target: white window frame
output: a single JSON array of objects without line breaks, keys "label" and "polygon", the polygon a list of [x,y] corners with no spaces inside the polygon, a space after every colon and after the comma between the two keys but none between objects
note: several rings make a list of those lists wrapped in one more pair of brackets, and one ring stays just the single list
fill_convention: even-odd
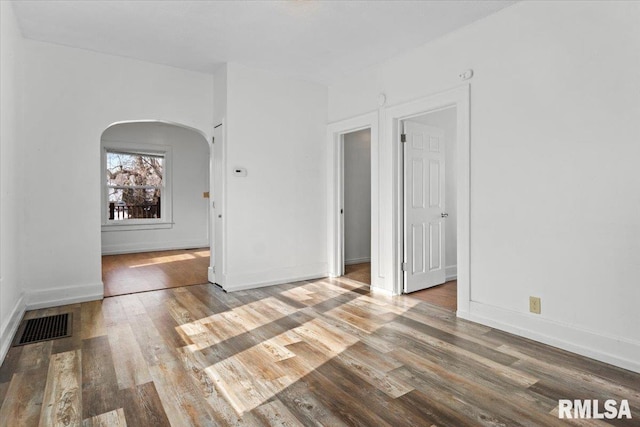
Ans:
[{"label": "white window frame", "polygon": [[[171,146],[127,142],[123,141],[103,140],[101,146],[101,223],[102,231],[122,231],[135,230],[164,229],[173,227],[172,214],[172,150]],[[161,191],[161,218],[109,220],[108,209],[109,188],[107,186],[107,151],[115,152],[146,155],[163,156],[164,160],[163,177]]]}]

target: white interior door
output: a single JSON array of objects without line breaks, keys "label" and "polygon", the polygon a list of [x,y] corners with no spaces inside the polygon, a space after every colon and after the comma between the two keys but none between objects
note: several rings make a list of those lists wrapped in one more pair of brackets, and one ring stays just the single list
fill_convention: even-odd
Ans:
[{"label": "white interior door", "polygon": [[445,158],[444,133],[441,129],[410,121],[404,121],[404,141],[403,146],[404,160],[404,292],[409,293],[444,283],[446,278],[445,263]]}]

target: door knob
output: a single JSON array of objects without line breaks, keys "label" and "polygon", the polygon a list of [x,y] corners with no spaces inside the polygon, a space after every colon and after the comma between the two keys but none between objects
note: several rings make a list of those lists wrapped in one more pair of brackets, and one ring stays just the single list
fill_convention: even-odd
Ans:
[{"label": "door knob", "polygon": [[447,213],[441,213],[441,217],[444,218],[446,218],[450,215]]}]

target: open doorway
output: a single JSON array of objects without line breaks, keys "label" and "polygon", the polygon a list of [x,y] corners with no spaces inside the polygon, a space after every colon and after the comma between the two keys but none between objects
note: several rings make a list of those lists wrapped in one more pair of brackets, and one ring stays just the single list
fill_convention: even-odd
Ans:
[{"label": "open doorway", "polygon": [[206,283],[210,263],[209,160],[209,144],[201,132],[179,124],[157,121],[117,122],[107,128],[101,136],[101,183],[102,275],[105,297],[160,289]]},{"label": "open doorway", "polygon": [[457,207],[456,199],[457,189],[456,151],[457,141],[457,116],[456,107],[452,106],[405,119],[400,122],[402,148],[403,214],[404,258],[403,266],[404,280],[404,293],[439,306],[455,311],[457,307]]},{"label": "open doorway", "polygon": [[371,129],[367,128],[342,135],[342,173],[343,239],[343,269],[345,277],[371,286]]},{"label": "open doorway", "polygon": [[371,197],[370,206],[370,284],[371,290],[382,291],[381,285],[384,280],[384,276],[380,261],[381,257],[380,245],[379,172],[379,138],[378,131],[379,125],[378,112],[373,112],[364,115],[328,124],[327,140],[328,170],[327,178],[328,198],[327,208],[328,230],[327,240],[329,276],[334,277],[344,276],[345,259],[344,250],[344,188],[343,179],[344,157],[343,148],[345,135],[365,130],[369,132],[370,187],[368,191]]}]

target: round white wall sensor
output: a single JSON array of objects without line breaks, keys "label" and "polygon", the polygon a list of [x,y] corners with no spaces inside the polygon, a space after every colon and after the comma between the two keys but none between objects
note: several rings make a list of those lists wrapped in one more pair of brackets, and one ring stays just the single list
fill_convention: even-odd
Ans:
[{"label": "round white wall sensor", "polygon": [[237,177],[246,177],[247,175],[247,169],[243,167],[234,167],[232,171],[233,175]]},{"label": "round white wall sensor", "polygon": [[385,105],[387,99],[385,94],[383,93],[381,93],[378,97],[378,105],[381,107]]},{"label": "round white wall sensor", "polygon": [[467,80],[474,76],[472,75],[474,74],[472,69],[469,69],[464,71],[459,74],[459,78],[462,80]]}]

